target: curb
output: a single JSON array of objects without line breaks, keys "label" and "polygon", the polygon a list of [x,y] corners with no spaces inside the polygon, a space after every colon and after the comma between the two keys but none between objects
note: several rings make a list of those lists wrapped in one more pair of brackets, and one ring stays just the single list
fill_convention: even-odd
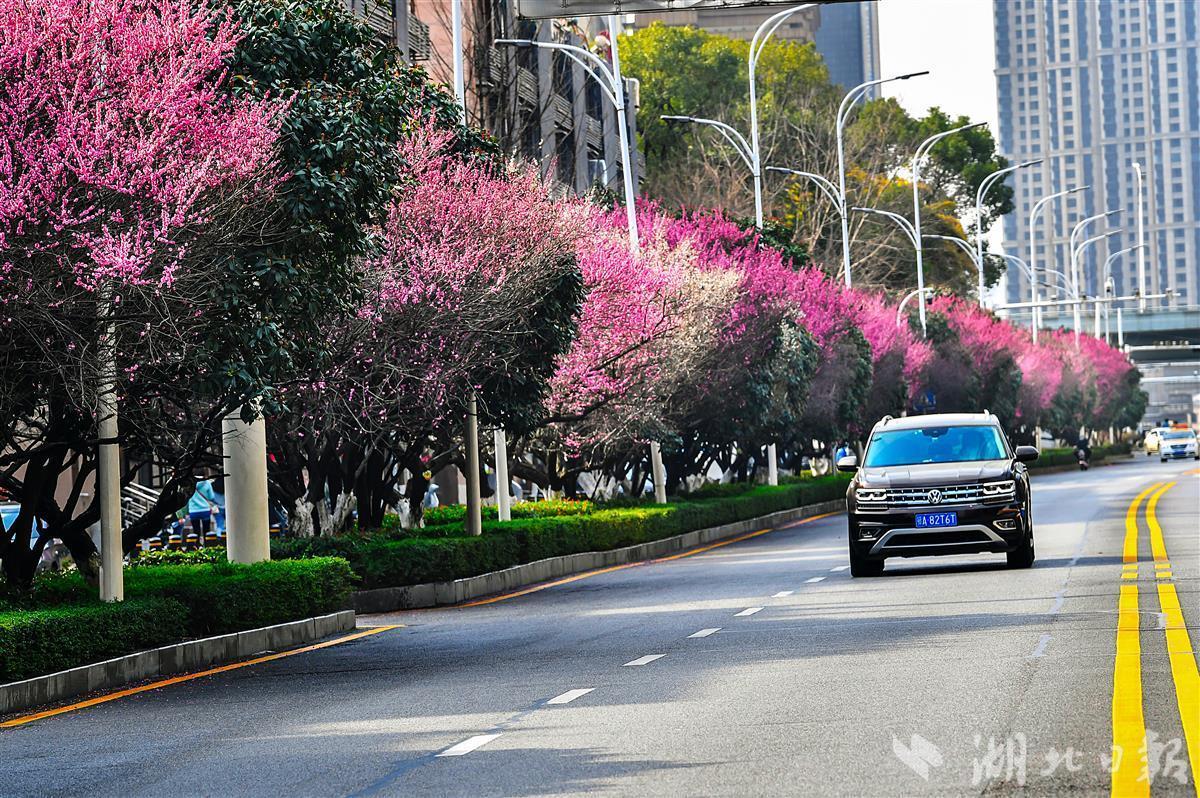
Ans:
[{"label": "curb", "polygon": [[202,669],[247,658],[266,651],[275,651],[307,644],[338,633],[353,630],[356,624],[354,611],[345,610],[334,613],[266,627],[175,644],[11,683],[0,685],[0,715],[55,702],[95,691],[106,690],[146,679]]},{"label": "curb", "polygon": [[352,606],[356,612],[364,614],[452,605],[587,571],[657,558],[768,527],[775,527],[812,516],[844,509],[845,499],[835,500],[799,507],[716,527],[708,528],[625,548],[560,556],[524,564],[502,570],[451,581],[358,591],[352,595]]}]

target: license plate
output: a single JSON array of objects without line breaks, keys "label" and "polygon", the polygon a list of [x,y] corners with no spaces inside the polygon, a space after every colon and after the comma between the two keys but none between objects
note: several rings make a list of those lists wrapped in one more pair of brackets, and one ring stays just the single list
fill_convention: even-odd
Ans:
[{"label": "license plate", "polygon": [[939,513],[922,513],[916,514],[916,528],[922,528],[948,527],[957,525],[958,521],[956,512],[941,512]]}]

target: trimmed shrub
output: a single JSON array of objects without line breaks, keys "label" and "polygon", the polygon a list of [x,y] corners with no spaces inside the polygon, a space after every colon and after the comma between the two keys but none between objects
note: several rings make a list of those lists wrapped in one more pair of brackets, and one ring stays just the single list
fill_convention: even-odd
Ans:
[{"label": "trimmed shrub", "polygon": [[542,559],[581,552],[608,550],[657,540],[690,531],[735,522],[805,505],[842,498],[850,477],[837,475],[779,485],[744,487],[737,495],[677,501],[666,505],[646,504],[600,509],[590,513],[523,518],[504,523],[485,521],[481,537],[464,537],[460,525],[447,525],[421,530],[421,537],[394,539],[385,534],[273,541],[272,555],[277,558],[335,554],[346,558],[366,589],[460,579]]},{"label": "trimmed shrub", "polygon": [[35,610],[17,610],[0,613],[0,682],[14,681],[174,643],[185,638],[188,609],[178,600],[163,598],[137,598],[122,603],[59,607]]},{"label": "trimmed shrub", "polygon": [[[344,607],[354,581],[354,575],[345,559],[318,557],[301,560],[284,560],[245,565],[224,562],[186,565],[151,565],[126,570],[125,591],[128,598],[170,598],[186,608],[185,636],[202,637],[271,625],[327,613]],[[76,572],[38,581],[33,594],[34,605],[45,606],[76,604],[97,600],[96,592]]]}]

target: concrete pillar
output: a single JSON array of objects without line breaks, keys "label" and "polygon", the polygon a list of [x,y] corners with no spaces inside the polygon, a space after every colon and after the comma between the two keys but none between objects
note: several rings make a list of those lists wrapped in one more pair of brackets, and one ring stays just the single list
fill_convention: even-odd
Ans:
[{"label": "concrete pillar", "polygon": [[242,421],[240,411],[223,418],[223,447],[226,475],[225,484],[227,557],[230,562],[253,563],[270,559],[266,435],[264,419],[260,417],[248,424]]},{"label": "concrete pillar", "polygon": [[468,401],[465,439],[467,460],[465,477],[467,486],[466,509],[466,531],[468,535],[480,535],[482,531],[480,482],[480,466],[477,405],[476,397],[472,395]]},{"label": "concrete pillar", "polygon": [[511,520],[511,503],[510,490],[511,482],[509,477],[507,451],[505,434],[503,428],[497,428],[494,432],[496,488],[496,499],[498,520],[503,521]]},{"label": "concrete pillar", "polygon": [[667,501],[667,497],[665,483],[665,469],[662,461],[660,444],[656,442],[650,442],[651,464],[651,473],[654,490],[655,502],[664,505]]},{"label": "concrete pillar", "polygon": [[[100,504],[100,595],[101,601],[114,602],[123,601],[123,559],[120,460],[120,452],[118,442],[118,409],[116,391],[115,332],[112,321],[106,319],[102,328],[98,346],[100,376],[97,399],[97,431],[99,439],[97,469],[96,499]],[[101,302],[106,308],[103,312],[108,313],[109,292],[106,287],[101,294]]]}]

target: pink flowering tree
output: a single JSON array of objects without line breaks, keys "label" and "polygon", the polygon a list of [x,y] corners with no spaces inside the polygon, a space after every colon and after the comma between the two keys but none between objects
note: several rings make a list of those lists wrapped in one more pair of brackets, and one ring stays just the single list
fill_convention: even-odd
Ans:
[{"label": "pink flowering tree", "polygon": [[418,512],[427,483],[422,474],[453,462],[465,468],[459,437],[469,395],[477,394],[482,426],[500,424],[516,434],[530,430],[541,420],[543,399],[554,362],[571,343],[579,304],[580,278],[573,249],[586,215],[572,204],[556,201],[530,167],[506,169],[486,161],[448,154],[452,134],[417,120],[400,147],[410,173],[392,204],[384,230],[382,252],[362,265],[364,298],[355,315],[328,330],[333,356],[324,375],[283,390],[288,410],[271,425],[271,479],[276,498],[288,508],[294,530],[300,536],[341,531],[355,506],[363,528],[378,527],[385,508],[397,503],[405,469],[414,477],[406,481],[412,508]]},{"label": "pink flowering tree", "polygon": [[929,302],[930,337],[935,349],[935,358],[928,372],[926,388],[935,394],[938,412],[991,410],[1008,429],[1014,429],[1022,374],[1016,361],[1021,349],[1021,335],[1014,327],[968,301],[957,297],[942,295]]},{"label": "pink flowering tree", "polygon": [[793,290],[797,276],[790,261],[779,250],[768,245],[756,230],[748,230],[718,213],[688,213],[675,217],[657,212],[656,225],[670,241],[687,242],[697,250],[699,267],[711,273],[736,276],[739,296],[722,322],[720,337],[720,365],[686,387],[686,394],[699,400],[677,427],[677,440],[664,449],[670,484],[676,484],[685,477],[704,474],[713,464],[743,480],[765,465],[764,450],[769,443],[777,443],[785,463],[798,448],[802,416],[810,399],[810,387],[821,358],[820,343],[797,304]]},{"label": "pink flowering tree", "polygon": [[635,256],[630,250],[622,212],[592,211],[590,231],[576,243],[586,293],[577,336],[569,351],[558,361],[548,405],[550,423],[529,445],[547,471],[527,474],[542,484],[572,492],[578,472],[588,469],[620,482],[631,472],[633,485],[640,485],[647,472],[647,442],[674,440],[683,421],[702,401],[693,386],[719,374],[724,360],[721,350],[722,320],[729,315],[739,289],[736,275],[702,269],[694,242],[667,236],[654,209],[640,209],[641,254]]},{"label": "pink flowering tree", "polygon": [[[219,417],[251,390],[256,353],[250,340],[217,352],[212,342],[236,338],[216,297],[223,266],[240,247],[271,229],[258,208],[277,181],[272,164],[277,129],[275,105],[233,100],[224,90],[224,64],[238,41],[234,25],[224,14],[169,0],[0,0],[0,373],[0,417],[4,418],[0,463],[0,491],[21,505],[20,515],[0,542],[5,574],[13,584],[27,584],[41,547],[50,537],[62,538],[86,573],[95,550],[85,530],[98,519],[98,507],[85,490],[94,470],[96,360],[95,343],[102,318],[115,327],[122,442],[130,479],[135,468],[152,462],[167,483],[166,504],[216,439]],[[30,542],[35,518],[46,526],[37,542]],[[244,374],[247,379],[210,380],[212,374]]]},{"label": "pink flowering tree", "polygon": [[855,323],[870,347],[872,363],[872,389],[865,408],[865,419],[869,423],[888,414],[897,415],[906,408],[913,392],[920,387],[926,370],[933,357],[933,348],[918,336],[904,319],[897,323],[897,302],[880,293],[857,290],[853,292],[851,312]]}]

